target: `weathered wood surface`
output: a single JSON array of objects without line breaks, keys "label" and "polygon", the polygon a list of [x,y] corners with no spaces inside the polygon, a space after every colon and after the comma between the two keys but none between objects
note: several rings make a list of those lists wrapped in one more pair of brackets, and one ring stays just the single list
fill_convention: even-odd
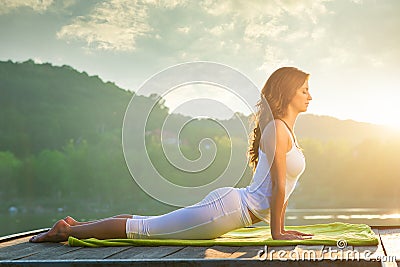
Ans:
[{"label": "weathered wood surface", "polygon": [[308,246],[304,245],[277,247],[246,246],[240,247],[215,246],[209,247],[175,246],[143,247],[112,247],[92,248],[70,247],[65,243],[46,243],[34,244],[28,242],[30,235],[20,237],[8,238],[0,242],[0,265],[29,266],[49,265],[72,266],[80,265],[87,266],[99,265],[106,266],[116,266],[139,265],[156,266],[165,265],[184,266],[188,265],[195,266],[263,266],[267,265],[272,266],[336,266],[340,265],[351,266],[371,266],[400,267],[400,227],[391,229],[372,229],[379,237],[380,243],[376,246],[368,246],[356,247],[348,246],[339,250],[337,246]]}]

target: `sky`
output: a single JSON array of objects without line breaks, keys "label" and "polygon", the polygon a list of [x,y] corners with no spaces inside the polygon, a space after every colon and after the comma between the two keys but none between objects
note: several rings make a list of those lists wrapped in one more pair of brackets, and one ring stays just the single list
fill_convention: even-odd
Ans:
[{"label": "sky", "polygon": [[[138,91],[143,83],[155,74],[173,65],[196,61],[211,61],[228,66],[244,74],[260,89],[273,71],[282,66],[294,66],[311,74],[309,84],[313,99],[309,107],[308,113],[333,116],[342,119],[349,119],[399,127],[400,70],[400,0],[266,0],[228,1],[206,0],[193,1],[185,0],[27,0],[0,0],[0,60],[22,62],[31,59],[38,63],[48,62],[58,66],[67,65],[91,75],[97,75],[105,81],[110,81],[127,90]],[[209,87],[196,85],[166,96],[166,105],[172,110],[190,98],[207,97],[207,93],[216,96],[216,100],[223,99],[231,110],[245,113],[233,98]],[[185,105],[193,108],[201,105]]]}]

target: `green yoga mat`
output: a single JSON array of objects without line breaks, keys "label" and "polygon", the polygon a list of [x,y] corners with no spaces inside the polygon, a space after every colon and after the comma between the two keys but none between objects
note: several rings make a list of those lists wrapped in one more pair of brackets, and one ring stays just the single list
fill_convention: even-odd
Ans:
[{"label": "green yoga mat", "polygon": [[212,246],[216,245],[223,246],[257,246],[262,245],[275,246],[296,245],[300,244],[307,245],[336,245],[339,240],[343,243],[354,246],[377,245],[379,240],[369,226],[365,224],[354,224],[335,222],[336,223],[295,226],[287,226],[286,230],[295,230],[314,234],[313,239],[299,240],[273,240],[271,236],[269,226],[264,226],[244,228],[238,229],[227,233],[215,239],[207,240],[188,240],[166,239],[114,239],[100,240],[93,238],[81,240],[73,237],[69,237],[68,242],[70,246],[101,247],[104,246],[164,246],[168,245],[175,246]]}]

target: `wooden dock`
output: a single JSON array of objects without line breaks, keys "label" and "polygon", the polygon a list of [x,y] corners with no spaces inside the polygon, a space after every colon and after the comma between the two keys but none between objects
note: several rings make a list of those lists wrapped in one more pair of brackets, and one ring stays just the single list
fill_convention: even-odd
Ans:
[{"label": "wooden dock", "polygon": [[340,249],[336,246],[309,246],[299,245],[295,246],[275,247],[248,246],[238,247],[217,246],[207,247],[177,246],[141,247],[110,247],[92,248],[70,247],[65,243],[44,243],[36,244],[27,242],[31,236],[44,230],[39,230],[0,238],[0,265],[5,266],[126,266],[219,266],[337,266],[377,266],[400,267],[400,227],[372,227],[373,231],[379,236],[380,243],[376,246],[355,247],[350,246]]}]

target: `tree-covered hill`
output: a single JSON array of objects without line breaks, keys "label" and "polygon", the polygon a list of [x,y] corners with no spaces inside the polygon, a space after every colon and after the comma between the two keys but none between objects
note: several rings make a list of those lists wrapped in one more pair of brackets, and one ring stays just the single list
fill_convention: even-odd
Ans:
[{"label": "tree-covered hill", "polygon": [[44,149],[59,149],[71,139],[76,141],[83,140],[95,141],[96,135],[122,128],[122,116],[133,93],[121,89],[112,83],[104,83],[98,76],[88,76],[85,72],[81,73],[68,66],[57,67],[50,64],[35,64],[32,60],[22,63],[0,62],[0,105],[1,109],[0,122],[1,127],[0,134],[0,151],[10,151],[19,156],[35,154]]},{"label": "tree-covered hill", "polygon": [[299,115],[298,121],[296,124],[296,132],[299,138],[306,138],[324,141],[324,142],[336,140],[340,140],[348,142],[350,144],[357,144],[362,142],[367,139],[377,139],[384,140],[392,137],[396,132],[388,127],[350,120],[340,120],[336,118],[328,116],[322,116],[309,114]]},{"label": "tree-covered hill", "polygon": [[[111,83],[106,83],[96,76],[89,76],[84,72],[79,72],[68,66],[54,66],[50,64],[36,64],[30,60],[22,63],[0,62],[0,202],[5,203],[5,208],[12,206],[36,209],[40,207],[50,207],[62,205],[70,211],[103,207],[113,213],[135,209],[143,214],[156,214],[172,208],[151,199],[134,183],[124,161],[121,142],[121,131],[124,114],[133,93],[122,89]],[[343,121],[331,117],[306,114],[300,117],[296,125],[296,131],[307,160],[307,168],[295,192],[290,207],[392,207],[397,205],[399,192],[396,186],[400,172],[394,161],[399,155],[400,145],[384,127],[351,121]],[[233,129],[229,136],[218,124],[210,120],[195,120],[183,129],[180,137],[182,153],[192,161],[201,155],[198,149],[199,141],[207,137],[212,138],[216,144],[218,153],[213,164],[202,173],[191,174],[179,170],[169,163],[163,154],[159,136],[161,126],[168,112],[162,101],[155,108],[146,132],[146,144],[154,167],[167,179],[179,185],[194,186],[209,182],[223,172],[232,149],[236,149],[243,155],[240,160],[246,161],[247,140],[233,119],[226,121]],[[170,114],[171,128],[180,127],[189,117],[178,114]],[[149,176],[144,155],[137,155],[139,174],[144,177]],[[140,96],[136,109],[139,115],[157,94],[149,97]],[[251,171],[247,167],[238,186],[246,186],[251,178]],[[244,122],[249,119],[239,114]],[[170,141],[175,142],[174,137],[169,135]],[[236,145],[231,147],[232,139]]]}]

